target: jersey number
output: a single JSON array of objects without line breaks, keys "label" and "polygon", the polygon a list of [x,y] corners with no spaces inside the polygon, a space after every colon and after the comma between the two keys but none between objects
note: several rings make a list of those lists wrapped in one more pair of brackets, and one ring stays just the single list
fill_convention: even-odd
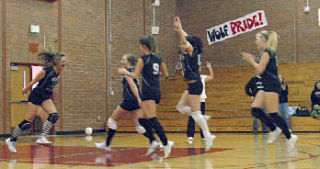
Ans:
[{"label": "jersey number", "polygon": [[158,63],[154,63],[153,66],[153,73],[154,75],[158,75],[160,71],[160,68]]}]

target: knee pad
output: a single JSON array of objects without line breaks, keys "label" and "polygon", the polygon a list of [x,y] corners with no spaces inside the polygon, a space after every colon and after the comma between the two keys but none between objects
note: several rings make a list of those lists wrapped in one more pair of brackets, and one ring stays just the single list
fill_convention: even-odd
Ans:
[{"label": "knee pad", "polygon": [[191,107],[190,106],[182,105],[177,105],[176,108],[180,113],[184,114],[191,113]]},{"label": "knee pad", "polygon": [[202,116],[201,111],[195,111],[197,112],[192,112],[191,115],[195,122],[198,122],[202,117],[203,119],[203,114]]},{"label": "knee pad", "polygon": [[118,129],[117,128],[117,123],[114,119],[110,118],[108,120],[108,127],[114,130]]},{"label": "knee pad", "polygon": [[26,120],[23,121],[18,125],[21,130],[23,131],[28,129],[31,128],[31,122],[30,122]]},{"label": "knee pad", "polygon": [[49,113],[48,121],[52,123],[53,124],[55,124],[59,118],[59,117],[58,113],[51,113],[50,115]]},{"label": "knee pad", "polygon": [[136,131],[140,134],[144,134],[146,131],[144,127],[140,125],[136,126]]}]

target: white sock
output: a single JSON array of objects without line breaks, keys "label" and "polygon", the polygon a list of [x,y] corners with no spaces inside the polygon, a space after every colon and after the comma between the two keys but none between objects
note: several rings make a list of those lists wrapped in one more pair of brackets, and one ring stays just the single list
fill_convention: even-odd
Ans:
[{"label": "white sock", "polygon": [[204,117],[201,113],[201,111],[195,111],[197,112],[192,112],[191,115],[195,122],[199,125],[203,132],[204,137],[207,138],[211,135],[209,130],[208,125]]}]

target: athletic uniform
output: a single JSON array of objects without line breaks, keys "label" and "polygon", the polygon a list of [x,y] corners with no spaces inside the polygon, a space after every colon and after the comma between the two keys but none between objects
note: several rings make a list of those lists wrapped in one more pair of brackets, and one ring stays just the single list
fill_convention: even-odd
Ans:
[{"label": "athletic uniform", "polygon": [[[141,100],[143,101],[150,100],[154,100],[156,104],[160,103],[161,96],[160,83],[160,69],[162,62],[162,57],[154,55],[150,53],[150,54],[142,56],[141,59],[143,60],[144,66],[142,70],[142,91]],[[153,130],[156,132],[164,146],[164,158],[168,157],[171,151],[171,147],[175,144],[171,141],[168,141],[162,126],[156,116],[148,119],[144,118],[139,118],[139,124],[143,126],[146,131],[144,135],[149,138],[150,143],[149,148],[146,154],[149,155],[156,151],[160,144],[153,136]]]},{"label": "athletic uniform", "polygon": [[[198,95],[200,96],[203,90],[203,83],[202,85],[199,69],[199,67],[201,63],[201,56],[197,49],[195,47],[191,56],[186,50],[184,53],[183,61],[184,65],[184,80],[187,81],[196,81],[192,83],[188,83],[188,94],[191,95]],[[205,118],[202,114],[200,110],[198,111],[191,112],[191,107],[184,105],[177,105],[177,108],[179,112],[184,113],[191,113],[191,116],[195,122],[199,125],[203,132],[205,138],[206,146],[205,151],[209,150],[212,145],[213,141],[215,138],[215,136],[211,135],[208,126],[207,122]]]},{"label": "athletic uniform", "polygon": [[58,83],[60,74],[58,72],[57,74],[53,68],[54,67],[46,67],[42,69],[46,72],[46,73],[45,77],[40,80],[38,84],[32,91],[28,98],[28,101],[36,105],[41,105],[44,101],[49,99],[53,92],[53,90],[56,84]]},{"label": "athletic uniform", "polygon": [[[269,127],[271,131],[268,138],[267,143],[271,143],[274,142],[281,133],[282,132],[284,133],[288,141],[289,145],[290,148],[294,147],[297,139],[297,136],[293,135],[291,136],[289,129],[286,123],[283,118],[279,116],[278,112],[269,112],[268,117],[263,110],[260,108],[252,107],[252,115],[258,118],[262,121]],[[261,76],[263,87],[264,85],[263,91],[268,92],[272,92],[280,94],[281,89],[281,85],[279,80],[278,77],[278,63],[277,58],[275,52],[269,49],[265,49],[260,55],[258,58],[261,57],[264,52],[267,52],[269,55],[269,61],[264,72],[263,72]]]},{"label": "athletic uniform", "polygon": [[[120,105],[121,108],[128,111],[132,111],[136,110],[140,108],[138,104],[138,101],[136,97],[133,93],[125,77],[124,76],[122,81],[123,87],[123,96],[124,100],[123,101]],[[138,80],[136,79],[134,79],[134,82],[137,87],[137,89],[139,89]],[[128,68],[127,70],[130,72],[134,72],[134,68]]]},{"label": "athletic uniform", "polygon": [[161,97],[160,82],[160,67],[162,63],[162,57],[151,54],[149,54],[141,57],[143,61],[144,65],[142,72],[142,92],[141,99],[142,101],[149,100],[154,100],[158,105],[160,102]]},{"label": "athletic uniform", "polygon": [[[41,106],[44,101],[49,99],[53,92],[54,87],[58,83],[59,79],[59,73],[56,73],[53,67],[46,67],[42,69],[46,72],[45,77],[40,80],[38,84],[32,91],[28,98],[28,101],[36,105]],[[6,138],[6,143],[8,147],[11,152],[16,152],[15,145],[18,138],[23,132],[31,128],[31,122],[27,120],[24,119],[13,131],[11,136],[7,139]],[[59,118],[59,116],[57,112],[52,112],[54,113],[50,113],[48,119],[44,122],[41,134],[41,137],[38,138],[36,142],[39,144],[43,144],[47,145],[52,143],[51,142],[47,140],[46,136],[49,132],[52,127],[57,121]]]},{"label": "athletic uniform", "polygon": [[199,69],[199,67],[201,63],[201,56],[196,48],[195,47],[193,53],[190,57],[190,54],[186,51],[185,50],[183,59],[184,67],[184,80],[187,81],[191,81],[196,80],[196,82],[192,83],[188,83],[188,91],[190,95],[201,95],[203,89],[203,85],[201,81]]},{"label": "athletic uniform", "polygon": [[278,78],[278,63],[277,58],[275,52],[269,49],[266,49],[263,51],[268,53],[270,58],[268,63],[264,72],[261,76],[262,81],[264,88],[262,89],[266,92],[274,92],[280,94],[281,89],[281,85]]}]

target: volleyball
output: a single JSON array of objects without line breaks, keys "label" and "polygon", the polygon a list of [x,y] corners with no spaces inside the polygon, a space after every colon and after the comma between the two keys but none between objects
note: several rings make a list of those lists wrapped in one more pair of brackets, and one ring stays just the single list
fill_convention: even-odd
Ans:
[{"label": "volleyball", "polygon": [[91,135],[93,131],[94,130],[90,127],[88,127],[85,129],[85,133],[88,135]]}]

